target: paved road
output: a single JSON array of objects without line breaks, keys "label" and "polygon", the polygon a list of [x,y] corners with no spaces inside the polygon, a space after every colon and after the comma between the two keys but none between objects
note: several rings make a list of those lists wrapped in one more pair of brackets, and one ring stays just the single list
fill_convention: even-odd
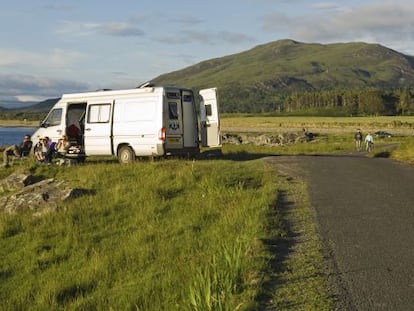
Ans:
[{"label": "paved road", "polygon": [[334,294],[338,295],[338,310],[414,310],[414,167],[401,164],[385,158],[369,158],[361,156],[299,156],[297,157],[275,157],[270,161],[277,164],[282,172],[290,174],[295,173],[309,182],[310,200],[314,210],[330,268]]}]

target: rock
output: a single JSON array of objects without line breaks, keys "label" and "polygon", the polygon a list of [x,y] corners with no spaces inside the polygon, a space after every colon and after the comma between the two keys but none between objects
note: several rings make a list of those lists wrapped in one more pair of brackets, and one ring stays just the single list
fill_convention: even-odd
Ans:
[{"label": "rock", "polygon": [[[43,180],[26,186],[24,181],[31,180],[31,174],[21,174],[18,176],[12,176],[13,174],[1,181],[0,184],[6,184],[8,191],[18,190],[18,191],[0,198],[0,211],[13,214],[21,212],[29,209],[33,211],[36,216],[55,211],[59,208],[61,202],[81,195],[90,192],[83,189],[78,189],[70,187],[66,181],[56,181],[52,178]],[[9,182],[10,180],[15,182]]]},{"label": "rock", "polygon": [[274,134],[263,134],[259,135],[249,134],[231,134],[227,133],[222,135],[222,140],[223,144],[246,144],[274,146],[280,146],[297,143],[302,143],[312,141],[314,137],[313,133],[306,132],[301,133],[293,132]]},{"label": "rock", "polygon": [[32,182],[32,175],[29,173],[13,173],[7,177],[2,180],[0,180],[0,194],[8,191],[12,191],[16,189],[20,189],[28,185]]},{"label": "rock", "polygon": [[223,143],[236,144],[241,144],[243,142],[241,137],[240,136],[236,134],[231,134],[227,133],[222,135],[222,141]]}]

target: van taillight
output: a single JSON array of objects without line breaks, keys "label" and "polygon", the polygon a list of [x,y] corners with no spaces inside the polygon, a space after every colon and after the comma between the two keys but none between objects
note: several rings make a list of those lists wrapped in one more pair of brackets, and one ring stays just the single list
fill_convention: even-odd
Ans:
[{"label": "van taillight", "polygon": [[160,129],[159,136],[159,140],[164,141],[166,140],[166,128],[164,127]]}]

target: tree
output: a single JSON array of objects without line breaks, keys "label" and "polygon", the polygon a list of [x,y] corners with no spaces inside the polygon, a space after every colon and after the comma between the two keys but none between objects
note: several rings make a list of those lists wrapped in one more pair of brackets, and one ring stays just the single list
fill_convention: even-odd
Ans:
[{"label": "tree", "polygon": [[413,114],[414,110],[414,102],[413,95],[409,89],[406,88],[399,92],[399,100],[397,105],[397,109],[400,114],[403,115],[409,115]]}]

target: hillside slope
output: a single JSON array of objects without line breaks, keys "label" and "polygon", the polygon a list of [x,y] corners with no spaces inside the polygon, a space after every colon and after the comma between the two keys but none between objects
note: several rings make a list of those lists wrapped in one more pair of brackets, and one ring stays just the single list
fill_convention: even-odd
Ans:
[{"label": "hillside slope", "polygon": [[405,55],[377,44],[357,43],[317,44],[302,43],[291,40],[281,40],[257,46],[247,51],[219,58],[204,61],[192,66],[156,77],[152,82],[159,85],[182,85],[195,88],[199,88],[215,86],[219,88],[224,110],[235,103],[239,105],[251,105],[252,103],[276,101],[292,92],[346,88],[350,89],[372,87],[388,89],[407,86],[414,86],[414,57]]}]

